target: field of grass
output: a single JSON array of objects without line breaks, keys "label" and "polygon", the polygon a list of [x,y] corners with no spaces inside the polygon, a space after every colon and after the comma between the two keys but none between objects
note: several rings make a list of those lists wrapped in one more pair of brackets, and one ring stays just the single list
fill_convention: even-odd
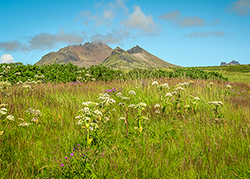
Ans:
[{"label": "field of grass", "polygon": [[221,74],[225,77],[231,82],[237,82],[250,83],[250,65],[230,65],[228,66],[222,66],[204,67],[198,67],[198,69],[204,70],[210,72],[212,71],[217,72]]},{"label": "field of grass", "polygon": [[0,178],[249,178],[250,174],[250,83],[245,83],[205,80],[197,79],[192,81],[187,78],[147,78],[131,80],[118,80],[103,82],[99,81],[83,83],[60,83],[34,84],[23,87],[17,85],[5,87],[0,94]]}]

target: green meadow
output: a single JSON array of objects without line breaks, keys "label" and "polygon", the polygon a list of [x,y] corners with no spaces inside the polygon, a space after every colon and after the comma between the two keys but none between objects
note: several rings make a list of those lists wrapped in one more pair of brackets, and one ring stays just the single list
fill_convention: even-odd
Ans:
[{"label": "green meadow", "polygon": [[22,64],[13,64],[9,66],[1,64],[0,78],[0,178],[127,178],[242,178],[250,178],[250,88],[249,71],[239,71],[231,72],[226,70],[193,68],[162,70],[144,70],[138,69],[127,72],[117,71],[98,66],[87,69],[80,69],[75,66],[45,66],[41,67],[33,66],[22,66]]}]

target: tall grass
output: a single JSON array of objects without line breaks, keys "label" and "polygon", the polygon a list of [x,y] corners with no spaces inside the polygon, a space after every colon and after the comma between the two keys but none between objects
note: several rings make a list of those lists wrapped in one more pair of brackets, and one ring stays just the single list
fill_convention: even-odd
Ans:
[{"label": "tall grass", "polygon": [[[249,162],[250,156],[250,125],[249,121],[250,109],[250,84],[221,82],[205,80],[193,80],[177,78],[159,78],[155,79],[120,80],[111,82],[65,83],[53,83],[33,85],[29,88],[23,88],[18,86],[10,87],[4,90],[12,95],[1,95],[0,104],[6,104],[7,114],[2,114],[0,122],[0,131],[4,131],[0,134],[0,178],[112,178],[248,178],[250,174]],[[96,131],[90,132],[90,136],[93,140],[92,144],[87,144],[87,131],[85,125],[77,125],[78,119],[74,118],[81,114],[80,110],[84,107],[82,103],[88,101],[100,103],[99,94],[106,91],[116,103],[94,107],[102,111],[103,116],[95,119],[99,127]],[[29,114],[25,111],[31,107],[43,113],[36,122],[30,121],[35,114]],[[147,107],[139,108],[129,108],[130,103],[136,105],[141,102],[146,103]],[[225,105],[207,104],[212,101],[220,101]],[[8,114],[15,117],[14,122],[5,118]],[[142,131],[136,130],[139,121],[141,121]],[[28,126],[18,126],[24,122],[32,123]],[[159,83],[158,87],[151,84],[155,80]],[[127,100],[116,95],[119,91]],[[132,89],[137,95],[128,94]],[[165,83],[171,88],[159,86]],[[164,96],[170,92],[173,96]],[[158,103],[162,107],[155,107]]]}]

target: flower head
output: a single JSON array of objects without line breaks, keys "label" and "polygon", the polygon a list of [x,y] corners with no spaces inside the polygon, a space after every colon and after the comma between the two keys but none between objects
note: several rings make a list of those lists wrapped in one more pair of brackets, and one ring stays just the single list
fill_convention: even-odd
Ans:
[{"label": "flower head", "polygon": [[163,88],[168,88],[166,89],[170,88],[168,84],[166,83],[164,83],[160,86]]},{"label": "flower head", "polygon": [[200,100],[200,98],[198,97],[194,97],[195,100]]},{"label": "flower head", "polygon": [[19,126],[29,126],[31,124],[29,123],[20,123]]},{"label": "flower head", "polygon": [[213,104],[217,106],[218,106],[222,105],[220,106],[225,105],[220,101],[210,101],[212,102],[208,102],[208,104]]},{"label": "flower head", "polygon": [[153,81],[152,84],[152,86],[158,86],[160,84],[156,81]]},{"label": "flower head", "polygon": [[136,95],[136,92],[132,90],[131,90],[127,93],[131,95]]},{"label": "flower head", "polygon": [[155,104],[154,108],[160,108],[162,106],[159,104]]},{"label": "flower head", "polygon": [[165,95],[167,97],[172,97],[173,96],[170,92]]},{"label": "flower head", "polygon": [[128,105],[128,108],[135,108],[136,105],[135,104],[132,104]]},{"label": "flower head", "polygon": [[119,120],[125,120],[125,117],[120,117]]}]

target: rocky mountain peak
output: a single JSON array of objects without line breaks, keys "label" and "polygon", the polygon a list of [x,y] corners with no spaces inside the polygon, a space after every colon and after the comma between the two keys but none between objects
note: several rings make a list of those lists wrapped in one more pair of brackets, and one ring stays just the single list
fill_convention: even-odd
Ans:
[{"label": "rocky mountain peak", "polygon": [[140,47],[141,46],[136,45],[136,46],[126,51],[130,54],[137,53],[141,53],[145,50]]}]

